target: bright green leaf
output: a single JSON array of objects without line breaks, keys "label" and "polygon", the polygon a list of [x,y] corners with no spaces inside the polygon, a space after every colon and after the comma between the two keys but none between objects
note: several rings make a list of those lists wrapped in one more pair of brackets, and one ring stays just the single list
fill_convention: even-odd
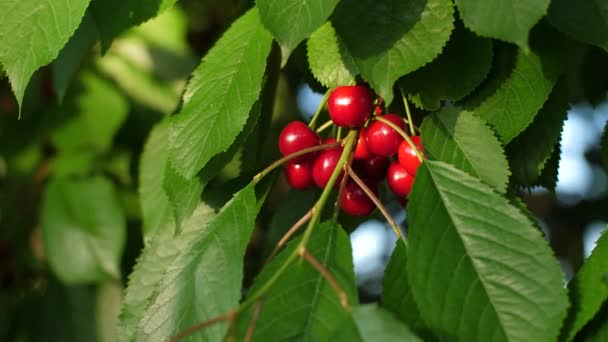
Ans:
[{"label": "bright green leaf", "polygon": [[50,1],[28,0],[0,0],[0,61],[9,77],[15,96],[20,107],[26,87],[31,77],[36,70],[48,64],[57,57],[60,51],[78,27],[90,0],[58,0]]},{"label": "bright green leaf", "polygon": [[368,304],[354,308],[352,313],[363,341],[369,342],[380,341],[387,342],[392,341],[396,342],[401,341],[423,341],[413,333],[408,327],[398,320],[389,312],[375,304]]},{"label": "bright green leaf", "polygon": [[460,16],[468,28],[479,35],[515,43],[521,47],[527,48],[528,39],[529,33],[534,25],[546,14],[550,0],[495,0],[491,1],[483,0],[456,0]]},{"label": "bright green leaf", "polygon": [[568,304],[567,296],[563,284],[563,276],[548,244],[527,217],[500,195],[479,180],[445,163],[427,160],[419,169],[408,206],[409,222],[409,245],[407,269],[412,291],[421,314],[431,330],[438,334],[438,338],[465,341],[556,341]]},{"label": "bright green leaf", "polygon": [[198,177],[187,179],[177,172],[169,159],[166,161],[162,186],[169,200],[175,220],[177,234],[182,229],[181,225],[184,219],[190,216],[200,201],[201,194],[203,190],[204,186]]},{"label": "bright green leaf", "polygon": [[338,35],[342,39],[349,53],[353,56],[356,65],[363,78],[390,104],[393,98],[393,84],[398,78],[423,66],[435,58],[439,54],[446,43],[454,26],[452,1],[446,0],[420,0],[406,1],[384,0],[344,0],[339,3],[332,17],[332,21]]},{"label": "bright green leaf", "polygon": [[507,161],[500,143],[492,131],[481,119],[467,111],[461,111],[454,107],[448,107],[441,111],[426,117],[421,127],[424,147],[431,158],[449,163],[466,172],[480,179],[500,192],[505,192],[509,174]]},{"label": "bright green leaf", "polygon": [[512,181],[519,185],[532,186],[537,180],[560,140],[560,136],[564,120],[565,120],[568,107],[568,101],[566,83],[560,82],[554,88],[549,98],[535,117],[533,122],[520,134],[511,141],[506,147],[507,154],[512,173]]},{"label": "bright green leaf", "polygon": [[50,266],[57,276],[65,283],[74,284],[99,281],[109,276],[118,279],[120,275],[120,261],[126,238],[126,221],[123,213],[117,202],[117,197],[112,183],[101,177],[76,180],[64,178],[55,178],[51,180],[46,189],[43,200],[41,225],[43,242]]},{"label": "bright green leaf", "polygon": [[282,57],[284,62],[289,54],[300,42],[306,38],[327,20],[338,2],[338,0],[310,0],[306,1],[296,0],[256,0],[256,5],[259,10],[260,17],[262,22],[265,26],[277,39],[280,44],[285,55]]},{"label": "bright green leaf", "polygon": [[559,30],[569,34],[581,41],[598,46],[608,51],[608,6],[604,0],[571,1],[567,0],[552,0],[548,13],[548,19]]},{"label": "bright green leaf", "polygon": [[455,30],[445,48],[439,57],[424,67],[402,78],[399,83],[406,91],[410,100],[423,109],[435,111],[439,109],[443,100],[455,102],[461,99],[470,93],[484,80],[492,65],[492,40],[479,37],[467,30],[458,21]]},{"label": "bright green leaf", "polygon": [[[347,323],[351,318],[349,312],[343,308],[335,291],[327,281],[314,267],[304,260],[295,260],[274,284],[264,298],[264,303],[256,325],[252,341],[273,341],[278,335],[285,339],[320,341],[330,341],[332,336],[341,330],[342,325]],[[307,249],[321,264],[328,269],[347,296],[351,306],[358,304],[350,242],[347,235],[336,223],[328,222],[316,226],[308,243]],[[288,259],[295,250],[301,238],[296,238],[290,242],[280,254],[267,265],[256,279],[248,293],[256,293]],[[239,333],[245,332],[252,318],[250,310],[239,317]]]},{"label": "bright green leaf", "polygon": [[572,340],[577,333],[590,321],[592,320],[603,304],[608,298],[608,283],[606,283],[606,275],[608,272],[608,232],[606,230],[598,240],[596,246],[591,255],[585,262],[574,278],[570,282],[568,286],[572,304],[562,332],[563,337],[568,341]]},{"label": "bright green leaf", "polygon": [[250,10],[233,24],[203,59],[201,64],[194,73],[184,96],[185,102],[181,113],[172,118],[170,130],[170,158],[178,173],[191,179],[214,155],[227,149],[243,128],[250,110],[260,94],[267,57],[270,51],[272,38],[261,24],[256,10]]},{"label": "bright green leaf", "polygon": [[353,60],[344,47],[344,44],[336,34],[331,22],[327,22],[313,33],[307,43],[308,61],[311,71],[314,76],[320,83],[329,88],[345,85],[349,84],[354,81],[357,74],[356,68]]},{"label": "bright green leaf", "polygon": [[144,1],[140,0],[92,0],[91,5],[92,13],[98,28],[102,46],[102,50],[105,51],[110,47],[113,39],[123,31],[129,28],[140,24],[156,16],[172,6],[177,0],[148,0]]}]

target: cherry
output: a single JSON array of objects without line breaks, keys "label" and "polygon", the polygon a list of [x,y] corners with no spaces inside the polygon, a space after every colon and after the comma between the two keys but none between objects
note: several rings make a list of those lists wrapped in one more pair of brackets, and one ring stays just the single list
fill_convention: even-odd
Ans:
[{"label": "cherry", "polygon": [[[286,125],[281,132],[279,138],[279,150],[284,157],[303,149],[313,147],[319,145],[321,140],[318,134],[313,131],[304,123],[300,121],[293,121]],[[310,159],[315,155],[304,155],[291,160],[294,162],[302,162]]]},{"label": "cherry", "polygon": [[387,173],[387,183],[390,189],[396,196],[401,197],[406,197],[410,194],[414,180],[414,176],[410,174],[401,166],[399,162],[393,162],[389,167]]},{"label": "cherry", "polygon": [[[315,184],[320,188],[325,188],[340,158],[342,152],[341,149],[329,149],[321,152],[317,157],[314,162],[312,169],[312,176]],[[338,181],[335,183],[338,184],[343,176],[344,172],[342,171],[339,176]]]},{"label": "cherry", "polygon": [[302,190],[308,188],[314,184],[312,176],[312,166],[308,162],[300,163],[295,163],[291,162],[286,164],[284,170],[285,175],[287,181],[290,186],[296,189]]},{"label": "cherry", "polygon": [[[403,138],[398,132],[388,125],[380,121],[375,120],[371,123],[367,129],[367,145],[370,152],[375,155],[387,157],[397,153],[398,148]],[[390,121],[402,129],[406,128],[401,117],[395,114],[389,114],[382,116],[382,117]]]},{"label": "cherry", "polygon": [[378,156],[371,156],[373,157],[364,160],[360,160],[356,161],[355,166],[357,170],[363,179],[370,182],[375,183],[380,181],[385,178],[390,162],[389,158]]},{"label": "cherry", "polygon": [[[344,212],[350,215],[357,216],[367,216],[375,209],[375,205],[363,190],[355,182],[348,180],[341,197],[341,207]],[[375,186],[367,186],[377,195],[377,190]]]},{"label": "cherry", "polygon": [[359,135],[357,143],[354,154],[354,158],[357,159],[368,159],[372,157],[372,155],[369,151],[367,144],[367,137],[366,130],[365,128],[361,128],[359,132]]},{"label": "cherry", "polygon": [[[421,163],[421,162],[414,150],[407,141],[403,140],[399,146],[398,151],[398,158],[399,162],[408,173],[414,176],[416,175],[417,169]],[[412,136],[411,138],[413,142],[416,146],[418,150],[422,152],[423,148],[421,142],[421,136]]]},{"label": "cherry", "polygon": [[362,126],[372,113],[373,107],[373,103],[372,96],[367,87],[356,85],[354,86],[341,86],[334,89],[329,96],[327,104],[329,115],[334,124],[341,127],[346,127],[353,128]]},{"label": "cherry", "polygon": [[[327,144],[336,143],[337,141],[337,139],[330,137],[331,138],[326,138],[322,140],[322,144]],[[341,146],[337,146],[333,148],[331,148],[337,150],[341,152],[342,151],[342,147]]]}]

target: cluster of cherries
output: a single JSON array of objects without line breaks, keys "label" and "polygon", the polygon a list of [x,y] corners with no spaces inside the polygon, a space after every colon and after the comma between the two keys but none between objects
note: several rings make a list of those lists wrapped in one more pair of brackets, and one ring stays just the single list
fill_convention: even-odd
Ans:
[{"label": "cluster of cherries", "polygon": [[[404,131],[405,123],[401,116],[394,114],[383,114],[381,97],[375,100],[368,88],[361,85],[336,87],[330,94],[327,101],[327,107],[330,118],[334,125],[358,130],[358,138],[353,154],[352,168],[370,190],[377,195],[379,182],[385,179],[390,190],[404,203],[411,190],[416,171],[421,162],[416,152],[400,133],[386,123],[376,118],[380,117],[389,121]],[[292,159],[285,165],[284,172],[290,186],[296,189],[305,189],[315,185],[320,188],[325,188],[343,152],[343,146],[338,146],[305,154]],[[279,137],[279,150],[283,156],[288,156],[296,152],[322,144],[329,144],[337,141],[333,138],[323,139],[303,122],[294,120],[285,126]],[[355,181],[348,179],[342,192],[340,202],[342,210],[348,214],[356,216],[366,216],[375,209],[375,205],[371,199]],[[420,136],[415,135],[410,138],[419,151],[423,151]],[[344,174],[343,170],[335,184],[339,184]]]}]

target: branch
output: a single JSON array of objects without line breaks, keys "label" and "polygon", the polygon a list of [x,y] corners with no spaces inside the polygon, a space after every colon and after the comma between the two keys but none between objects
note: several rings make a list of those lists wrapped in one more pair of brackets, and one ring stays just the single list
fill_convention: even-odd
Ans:
[{"label": "branch", "polygon": [[198,331],[208,327],[215,324],[225,321],[232,321],[238,315],[237,311],[232,310],[224,314],[213,318],[189,327],[183,330],[179,333],[171,338],[170,338],[169,342],[176,342]]},{"label": "branch", "polygon": [[246,334],[244,341],[246,342],[250,342],[253,336],[255,329],[256,324],[261,312],[264,303],[261,299],[260,302],[259,300],[254,308],[252,320],[249,325]]},{"label": "branch", "polygon": [[332,287],[340,299],[341,305],[345,310],[349,310],[349,305],[347,296],[345,292],[341,288],[334,277],[331,274],[316,258],[309,253],[305,247],[303,247],[299,250],[299,254],[317,270],[328,282]]},{"label": "branch", "polygon": [[265,266],[278,252],[282,246],[284,246],[287,241],[310,219],[313,213],[313,209],[310,209],[307,213],[296,222],[283,236],[279,241],[269,256],[268,256],[263,265]]}]

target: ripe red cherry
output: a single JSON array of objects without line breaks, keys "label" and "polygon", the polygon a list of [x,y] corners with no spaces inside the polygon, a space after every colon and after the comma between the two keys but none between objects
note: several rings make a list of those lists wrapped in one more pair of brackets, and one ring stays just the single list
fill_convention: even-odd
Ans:
[{"label": "ripe red cherry", "polygon": [[372,155],[369,151],[367,144],[367,137],[366,130],[365,128],[361,128],[359,132],[359,135],[357,143],[354,154],[354,158],[357,159],[367,159],[372,157]]},{"label": "ripe red cherry", "polygon": [[[376,208],[373,202],[357,184],[350,180],[346,183],[340,202],[342,210],[349,215],[358,216],[367,216]],[[367,186],[377,195],[377,190],[375,186]]]},{"label": "ripe red cherry", "polygon": [[371,114],[373,109],[373,102],[371,94],[367,87],[355,85],[357,86],[341,86],[334,89],[329,96],[327,104],[330,118],[337,126],[353,128],[362,126]]},{"label": "ripe red cherry", "polygon": [[[414,176],[416,175],[417,169],[421,163],[421,162],[417,155],[408,142],[404,140],[399,146],[398,153],[398,158],[399,162],[408,173]],[[412,136],[411,138],[414,143],[419,151],[422,152],[423,148],[421,142],[421,136]]]},{"label": "ripe red cherry", "polygon": [[414,176],[408,173],[398,162],[393,162],[389,167],[387,173],[387,183],[390,189],[396,196],[401,197],[406,197],[410,194],[414,180]]},{"label": "ripe red cherry", "polygon": [[363,180],[372,183],[376,183],[380,181],[385,178],[390,162],[389,158],[378,156],[372,156],[371,158],[363,160],[356,161],[355,167]]},{"label": "ripe red cherry", "polygon": [[301,190],[311,187],[314,184],[312,176],[312,166],[308,162],[300,163],[292,163],[294,162],[285,164],[284,172],[288,183],[291,187]]},{"label": "ripe red cherry", "polygon": [[[388,125],[380,121],[373,121],[367,129],[367,145],[370,152],[375,155],[388,157],[396,153],[403,138],[398,132]],[[395,114],[388,114],[381,117],[390,121],[402,129],[406,128],[401,117]]]},{"label": "ripe red cherry", "polygon": [[[312,176],[315,184],[320,188],[325,188],[336,166],[341,155],[341,149],[329,149],[323,151],[319,153],[314,162],[312,169]],[[342,171],[339,176],[338,181],[335,183],[338,184],[343,176],[344,172]]]},{"label": "ripe red cherry", "polygon": [[[318,134],[313,131],[304,123],[300,121],[293,121],[285,126],[281,132],[279,138],[279,149],[282,155],[286,156],[303,149],[313,147],[319,145],[321,140]],[[311,156],[301,156],[292,160],[294,162],[302,162],[313,157]]]},{"label": "ripe red cherry", "polygon": [[[333,138],[327,138],[322,140],[322,144],[329,144],[337,142],[337,139]],[[337,146],[333,148],[331,148],[337,150],[341,152],[342,151],[342,147],[341,146]]]}]

